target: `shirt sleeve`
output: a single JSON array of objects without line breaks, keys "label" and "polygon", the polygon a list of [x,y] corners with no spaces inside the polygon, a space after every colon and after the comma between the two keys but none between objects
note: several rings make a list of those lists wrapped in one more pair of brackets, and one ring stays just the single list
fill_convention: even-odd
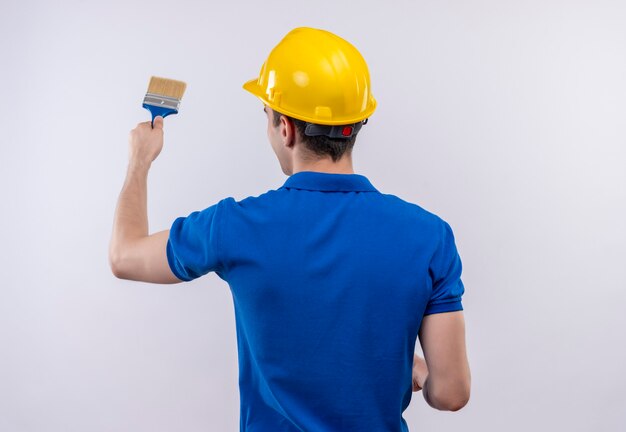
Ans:
[{"label": "shirt sleeve", "polygon": [[173,273],[180,279],[184,281],[190,281],[208,273],[212,271],[219,271],[222,267],[220,256],[220,244],[219,239],[223,217],[223,200],[201,211],[196,211],[185,217],[178,217],[171,226],[166,251],[169,265]]},{"label": "shirt sleeve", "polygon": [[454,235],[449,224],[442,220],[443,224],[443,233],[438,247],[433,256],[429,267],[429,271],[432,281],[432,293],[426,308],[424,315],[430,314],[463,310],[461,299],[464,292],[464,286],[461,279],[462,263],[456,247]]}]

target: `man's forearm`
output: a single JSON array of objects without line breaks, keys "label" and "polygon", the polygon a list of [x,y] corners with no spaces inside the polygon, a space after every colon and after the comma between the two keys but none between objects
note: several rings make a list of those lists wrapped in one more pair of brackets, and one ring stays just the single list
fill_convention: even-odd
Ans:
[{"label": "man's forearm", "polygon": [[149,166],[135,163],[130,163],[128,167],[126,178],[118,199],[114,220],[113,231],[110,246],[110,254],[112,262],[122,259],[125,244],[139,239],[148,235],[147,198],[147,181]]}]

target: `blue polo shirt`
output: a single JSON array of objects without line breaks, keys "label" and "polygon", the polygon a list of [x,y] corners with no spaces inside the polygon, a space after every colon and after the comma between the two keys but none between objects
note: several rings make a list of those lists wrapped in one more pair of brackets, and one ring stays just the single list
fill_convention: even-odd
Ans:
[{"label": "blue polo shirt", "polygon": [[168,262],[175,275],[186,282],[213,271],[229,285],[234,303],[238,346],[241,432],[409,431],[402,414],[411,401],[413,352],[423,315],[462,310],[461,297],[465,290],[460,278],[462,266],[450,225],[441,218],[417,205],[378,191],[364,175],[302,171],[289,176],[281,188],[239,201],[228,197],[205,209],[173,221],[167,246]]}]

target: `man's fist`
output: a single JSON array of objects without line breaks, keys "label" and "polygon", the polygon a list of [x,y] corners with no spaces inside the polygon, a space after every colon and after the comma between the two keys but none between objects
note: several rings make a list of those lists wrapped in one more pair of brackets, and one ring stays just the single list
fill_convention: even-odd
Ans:
[{"label": "man's fist", "polygon": [[422,389],[428,375],[428,369],[424,358],[418,356],[414,353],[414,358],[412,375],[413,381],[413,392],[416,392]]},{"label": "man's fist", "polygon": [[160,153],[163,146],[163,117],[159,116],[154,118],[153,128],[150,121],[140,123],[130,132],[129,141],[129,163],[149,167]]}]

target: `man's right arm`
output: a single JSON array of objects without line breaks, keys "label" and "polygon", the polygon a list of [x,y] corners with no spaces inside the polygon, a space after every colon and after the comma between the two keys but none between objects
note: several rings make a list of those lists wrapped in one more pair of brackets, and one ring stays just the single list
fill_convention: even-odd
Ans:
[{"label": "man's right arm", "polygon": [[465,325],[463,311],[453,311],[455,312],[436,313],[424,316],[419,333],[419,338],[426,362],[428,373],[422,387],[425,399],[429,405],[438,410],[457,411],[466,405],[470,397],[471,377],[466,351],[465,336]]}]

